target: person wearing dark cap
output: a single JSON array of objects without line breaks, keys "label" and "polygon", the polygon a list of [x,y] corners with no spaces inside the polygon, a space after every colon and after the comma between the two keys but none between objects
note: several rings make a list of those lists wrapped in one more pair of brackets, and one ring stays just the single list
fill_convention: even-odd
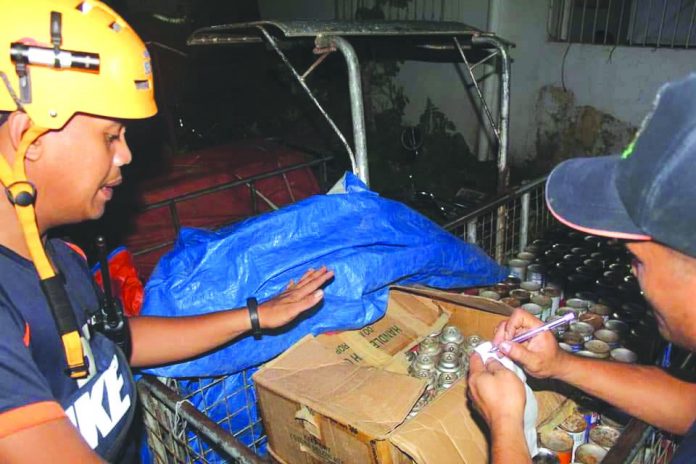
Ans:
[{"label": "person wearing dark cap", "polygon": [[[556,167],[547,179],[546,196],[548,208],[558,221],[572,228],[591,234],[623,240],[633,258],[632,267],[646,298],[653,308],[661,336],[690,351],[696,351],[696,258],[696,73],[685,78],[665,85],[658,92],[652,111],[645,119],[634,141],[620,155],[571,159]],[[558,379],[587,392],[662,430],[684,436],[671,463],[675,464],[696,463],[696,385],[676,379],[657,367],[616,363],[573,356],[560,349],[552,334],[546,332],[521,345],[510,341],[515,335],[541,325],[541,321],[520,309],[496,330],[494,342],[506,355],[524,368],[533,377]],[[492,462],[531,462],[522,433],[522,413],[524,406],[524,390],[520,381],[496,361],[490,361],[484,365],[479,356],[472,356],[469,378],[469,396],[490,427],[492,438]]]}]

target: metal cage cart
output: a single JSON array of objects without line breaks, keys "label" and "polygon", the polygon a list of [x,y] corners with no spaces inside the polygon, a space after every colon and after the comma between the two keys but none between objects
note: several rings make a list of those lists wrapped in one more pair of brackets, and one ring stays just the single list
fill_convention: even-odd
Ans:
[{"label": "metal cage cart", "polygon": [[[264,43],[277,54],[297,83],[322,115],[347,152],[354,173],[369,186],[369,176],[359,59],[351,41],[379,39],[380,43],[407,45],[417,57],[459,62],[464,65],[464,76],[479,101],[480,119],[486,123],[495,143],[498,173],[498,191],[502,192],[507,186],[507,161],[510,66],[508,48],[514,45],[494,35],[460,23],[446,22],[405,21],[401,22],[381,21],[342,22],[338,21],[262,21],[209,27],[193,32],[187,43],[192,46],[213,46]],[[206,400],[209,392],[230,382],[226,377],[211,379],[160,379],[146,376],[138,383],[151,458],[157,463],[222,462],[254,463],[263,461],[255,452],[263,450],[265,439],[261,422],[256,411],[256,399],[250,372],[243,372],[234,387],[224,391],[227,395],[210,404]],[[309,76],[329,55],[339,51],[346,60],[352,125],[352,137],[345,136],[307,84]],[[488,207],[453,223],[448,228],[458,234],[460,224],[469,224],[472,231],[463,237],[479,243],[490,239],[490,229],[510,228],[520,216],[508,218],[505,210],[508,201],[525,193],[515,192],[496,202],[495,215],[487,219]],[[500,72],[500,87],[495,112],[489,106],[473,70],[478,66],[497,62]],[[310,42],[311,52],[318,57],[305,71],[298,71],[283,51],[291,41],[301,46]],[[223,407],[223,419],[216,423],[208,417],[213,410],[219,415]],[[228,398],[240,406],[229,410]],[[507,245],[500,249],[510,253],[514,250]],[[472,236],[475,222],[479,236]],[[256,193],[252,183],[250,187],[254,198]],[[234,424],[240,419],[242,425]]]},{"label": "metal cage cart", "polygon": [[[198,30],[188,40],[189,45],[204,46],[264,43],[278,55],[300,87],[318,109],[347,152],[354,173],[369,185],[369,177],[359,60],[350,41],[375,38],[405,42],[420,52],[446,55],[465,65],[465,77],[479,100],[481,117],[494,137],[498,172],[498,199],[445,225],[446,229],[465,240],[477,244],[501,263],[523,250],[530,241],[542,235],[554,222],[544,203],[544,177],[507,193],[508,175],[507,157],[510,71],[509,43],[496,36],[459,23],[439,22],[382,22],[262,21],[250,23],[214,26]],[[138,384],[150,452],[155,463],[229,462],[240,463],[269,462],[255,453],[263,449],[266,438],[256,408],[256,398],[250,372],[241,372],[234,387],[226,390],[228,396],[211,403],[206,402],[206,393],[229,381],[228,377],[205,379],[163,379],[144,377]],[[308,86],[308,77],[331,54],[338,51],[342,54],[347,64],[352,123],[352,145]],[[501,83],[496,117],[488,105],[474,73],[476,66],[498,59]],[[306,42],[313,39],[312,51],[318,58],[304,71],[298,71],[283,51],[288,42]],[[630,444],[615,452],[609,463],[629,462],[636,447]],[[631,424],[631,444],[644,440],[649,431],[644,424]],[[214,422],[208,415],[214,410],[224,412],[222,421]],[[234,397],[239,407],[228,408],[227,397]],[[234,421],[243,417],[243,427],[235,428]]]}]

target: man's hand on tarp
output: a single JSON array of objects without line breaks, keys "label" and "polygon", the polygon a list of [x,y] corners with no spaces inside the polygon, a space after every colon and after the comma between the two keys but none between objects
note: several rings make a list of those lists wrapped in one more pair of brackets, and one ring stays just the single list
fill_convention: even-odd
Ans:
[{"label": "man's hand on tarp", "polygon": [[310,268],[297,283],[291,281],[286,290],[274,298],[258,306],[260,327],[264,329],[268,329],[280,327],[292,321],[300,314],[316,306],[323,298],[322,286],[335,276],[333,272],[325,267],[315,270]]}]

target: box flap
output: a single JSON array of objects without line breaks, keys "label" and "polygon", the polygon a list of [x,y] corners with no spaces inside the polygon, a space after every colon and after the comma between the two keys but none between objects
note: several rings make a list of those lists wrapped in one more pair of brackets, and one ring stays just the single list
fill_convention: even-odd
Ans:
[{"label": "box flap", "polygon": [[321,335],[316,336],[317,341],[334,351],[348,362],[379,367],[396,373],[407,374],[408,362],[406,352],[416,345],[427,335],[434,332],[439,332],[449,319],[450,313],[437,302],[417,295],[400,292],[390,292],[386,314],[380,319],[362,329]]},{"label": "box flap", "polygon": [[417,415],[395,430],[390,436],[391,441],[418,463],[449,463],[460,462],[470,464],[488,462],[488,447],[486,437],[478,423],[479,419],[472,414],[467,404],[466,389],[466,381],[462,379],[431,403]]},{"label": "box flap", "polygon": [[306,337],[288,351],[256,373],[253,380],[267,389],[306,406],[319,413],[338,421],[350,424],[358,430],[381,439],[402,422],[424,390],[425,382],[408,376],[397,374],[372,367],[353,364],[346,361],[312,337]]},{"label": "box flap", "polygon": [[462,294],[419,286],[391,286],[391,293],[401,292],[428,297],[462,306],[466,306],[477,309],[505,316],[509,316],[514,309],[508,305],[498,301],[476,296]]},{"label": "box flap", "polygon": [[[480,417],[471,409],[466,393],[467,387],[466,380],[462,379],[452,386],[450,390],[436,399],[417,415],[393,431],[389,439],[419,464],[425,464],[438,462],[447,463],[459,462],[473,464],[488,462],[489,452],[486,433],[487,427]],[[538,416],[538,425],[555,418],[559,410],[568,400],[560,394],[550,391],[534,392],[539,407]]]}]

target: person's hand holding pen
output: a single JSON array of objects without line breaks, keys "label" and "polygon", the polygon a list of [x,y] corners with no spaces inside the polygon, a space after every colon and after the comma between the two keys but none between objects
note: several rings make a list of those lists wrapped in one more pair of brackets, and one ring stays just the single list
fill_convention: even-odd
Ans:
[{"label": "person's hand holding pen", "polygon": [[519,308],[514,311],[509,319],[499,324],[494,335],[493,344],[498,347],[500,352],[521,366],[529,375],[538,378],[556,377],[564,365],[565,356],[571,356],[560,348],[553,334],[549,331],[543,331],[527,341],[522,343],[516,343],[511,340],[521,334],[542,326],[543,322],[529,313]]},{"label": "person's hand holding pen", "polygon": [[[468,383],[468,396],[489,427],[492,439],[491,454],[494,462],[514,462],[519,463],[530,462],[529,453],[523,431],[526,397],[524,385],[514,372],[504,367],[494,356],[488,357],[485,363],[479,354],[474,352],[470,360]],[[558,346],[550,329],[575,318],[572,313],[555,322],[544,324],[537,318],[523,310],[517,308],[508,320],[501,323],[496,330],[493,343],[495,348],[491,352],[497,351],[498,356],[506,355],[518,363],[533,376],[544,377],[554,375],[554,369],[559,366],[565,353]]]},{"label": "person's hand holding pen", "polygon": [[[506,356],[518,363],[534,377],[548,377],[555,374],[555,367],[560,366],[565,352],[559,349],[551,330],[555,327],[574,319],[574,314],[570,313],[555,322],[544,324],[537,318],[522,309],[516,309],[508,320],[504,321],[497,327],[491,352],[497,351],[498,356]],[[524,408],[524,390],[523,385],[516,375],[504,367],[494,358],[489,358],[485,365],[478,353],[474,353],[470,359],[469,384],[468,393],[475,407],[482,415],[490,427],[497,427],[496,422],[501,422],[501,418],[518,422]]]}]

